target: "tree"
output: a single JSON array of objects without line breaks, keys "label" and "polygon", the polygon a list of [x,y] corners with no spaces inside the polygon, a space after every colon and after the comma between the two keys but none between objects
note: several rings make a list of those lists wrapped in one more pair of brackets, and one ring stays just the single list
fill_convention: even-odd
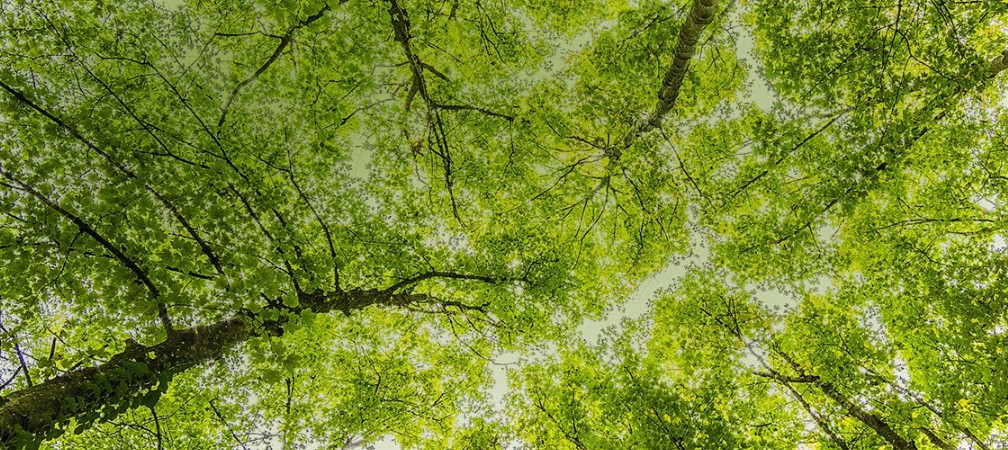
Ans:
[{"label": "tree", "polygon": [[653,357],[639,348],[648,341],[638,325],[630,325],[620,334],[610,337],[599,346],[579,345],[562,349],[555,361],[529,365],[523,369],[512,403],[518,407],[512,419],[522,439],[538,448],[674,448],[787,448],[793,445],[799,432],[785,401],[767,393],[765,384],[754,383],[752,378],[724,371],[678,377],[664,366],[662,359]]},{"label": "tree", "polygon": [[[335,0],[192,2],[15,1],[0,4],[0,159],[1,351],[0,443],[34,448],[53,438],[72,446],[357,446],[391,433],[402,446],[498,448],[517,443],[546,448],[792,447],[806,441],[828,448],[989,448],[1005,434],[1004,332],[1003,247],[1004,119],[999,75],[1008,65],[1005,6],[998,2],[863,5],[855,2],[589,2],[377,1]],[[654,303],[645,323],[619,325],[599,346],[578,342],[577,326],[623,302],[646,277],[689,251],[708,257]],[[532,358],[514,374],[506,413],[488,402],[488,363],[503,351]],[[771,107],[752,101],[752,82],[768,83]],[[787,309],[761,299],[774,291],[790,299]]]}]

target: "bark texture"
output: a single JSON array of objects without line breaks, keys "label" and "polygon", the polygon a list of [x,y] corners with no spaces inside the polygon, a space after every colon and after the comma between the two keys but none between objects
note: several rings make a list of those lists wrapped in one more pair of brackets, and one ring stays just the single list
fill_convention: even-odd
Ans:
[{"label": "bark texture", "polygon": [[[220,359],[238,344],[262,333],[280,334],[287,316],[283,314],[276,320],[260,322],[251,314],[239,314],[214,323],[177,330],[161,343],[147,347],[128,339],[125,350],[101,365],[75,370],[18,391],[0,399],[0,448],[36,447],[42,442],[62,434],[64,427],[72,418],[83,424],[139,406],[155,402],[174,375],[201,364]],[[320,292],[299,295],[299,306],[286,309],[289,314],[309,310],[317,313],[340,312],[347,314],[371,305],[400,306],[429,300],[426,296],[383,290],[354,290],[345,292]]]},{"label": "bark texture", "polygon": [[640,136],[658,127],[664,118],[674,106],[690,63],[696,51],[697,45],[704,30],[712,21],[717,8],[717,0],[694,0],[689,15],[679,31],[673,60],[664,76],[658,95],[658,100],[652,112],[641,122],[634,127],[624,138],[624,146],[628,147]]}]

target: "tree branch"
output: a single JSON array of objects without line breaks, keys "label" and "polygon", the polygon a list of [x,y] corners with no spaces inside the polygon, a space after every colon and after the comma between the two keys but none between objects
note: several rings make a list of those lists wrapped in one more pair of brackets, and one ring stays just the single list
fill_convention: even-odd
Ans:
[{"label": "tree branch", "polygon": [[[242,81],[234,87],[224,105],[217,124],[218,133],[223,125],[230,108],[233,102],[241,90],[248,85],[253,82],[275,62],[291,42],[296,31],[311,24],[321,18],[331,8],[327,4],[315,14],[307,18],[303,21],[291,27],[284,35],[280,37],[280,42],[265,63],[260,66],[250,77]],[[343,0],[339,3],[341,4],[346,1]]]},{"label": "tree branch", "polygon": [[[0,81],[0,85],[19,101],[35,110],[61,128],[67,131],[76,139],[87,147],[101,156],[111,165],[127,177],[133,179],[138,179],[137,174],[121,163],[114,160],[110,154],[82,134],[74,127],[30,99],[23,93],[14,89]],[[191,225],[174,204],[148,184],[144,182],[144,188],[160,202],[176,219],[197,243],[218,273],[223,276],[224,272],[219,259],[209,245]],[[78,60],[91,77],[104,87],[137,122],[167,151],[167,147],[145,124],[119,96],[105,83],[95,75],[78,59]],[[64,39],[65,44],[69,47],[69,42]]]},{"label": "tree branch", "polygon": [[218,419],[228,430],[233,439],[240,445],[242,449],[247,450],[247,448],[244,442],[240,440],[235,432],[228,422],[226,421],[214,403],[215,399],[211,399],[209,403],[213,411]]},{"label": "tree branch", "polygon": [[433,104],[435,108],[451,111],[475,111],[488,116],[500,118],[509,122],[514,122],[514,116],[496,112],[488,109],[476,106],[463,104],[445,104],[434,102]]},{"label": "tree branch", "polygon": [[487,283],[498,283],[502,281],[506,281],[506,279],[487,276],[438,271],[430,271],[403,280],[386,288],[383,292],[392,293],[425,280],[435,278],[442,278],[460,280],[470,280],[481,281]]},{"label": "tree branch", "polygon": [[[14,342],[14,349],[19,361],[19,371],[23,371],[25,376],[27,385],[30,387],[34,385],[29,372],[24,356],[17,338],[11,333],[0,323],[0,332],[6,334],[10,334]],[[2,385],[6,386],[16,378],[18,372],[15,372],[11,379]]]},{"label": "tree branch", "polygon": [[[28,193],[50,208],[71,221],[83,232],[91,237],[125,266],[146,286],[155,300],[159,299],[160,293],[145,271],[133,260],[126,255],[122,250],[99,233],[81,218],[61,206],[31,186],[17,178],[0,166],[0,175],[8,179],[21,190]],[[171,333],[172,327],[163,303],[159,303],[159,315],[166,332]]]}]

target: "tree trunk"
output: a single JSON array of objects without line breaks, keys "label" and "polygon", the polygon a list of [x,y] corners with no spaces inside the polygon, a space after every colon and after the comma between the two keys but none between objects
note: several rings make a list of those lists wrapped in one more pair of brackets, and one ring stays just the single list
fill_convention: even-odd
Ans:
[{"label": "tree trunk", "polygon": [[898,434],[884,421],[876,415],[863,409],[855,404],[849,399],[837,390],[831,383],[823,382],[816,382],[822,392],[835,401],[846,410],[849,415],[860,421],[878,434],[897,450],[917,450],[916,443],[905,439]]},{"label": "tree trunk", "polygon": [[[131,339],[127,341],[125,350],[101,365],[75,370],[18,391],[0,399],[0,447],[36,447],[45,440],[59,436],[70,419],[76,419],[82,428],[101,418],[110,418],[130,408],[146,405],[153,406],[174,375],[201,364],[219,359],[235,346],[256,335],[268,332],[280,334],[288,316],[282,313],[279,319],[264,322],[262,326],[252,326],[252,315],[234,315],[216,323],[177,330],[161,343],[148,347],[137,344]],[[353,290],[348,292],[313,293],[299,295],[299,305],[288,309],[288,313],[296,314],[308,310],[318,313],[340,311],[346,314],[371,305],[399,306],[418,301],[428,301],[425,296],[377,290]]]},{"label": "tree trunk", "polygon": [[653,111],[649,114],[647,118],[635,126],[624,138],[624,147],[629,147],[635,139],[659,126],[666,115],[673,107],[677,98],[690,62],[696,50],[697,44],[704,29],[712,22],[718,0],[694,0],[689,15],[680,29],[675,49],[674,58],[663,79],[658,95],[658,100]]}]

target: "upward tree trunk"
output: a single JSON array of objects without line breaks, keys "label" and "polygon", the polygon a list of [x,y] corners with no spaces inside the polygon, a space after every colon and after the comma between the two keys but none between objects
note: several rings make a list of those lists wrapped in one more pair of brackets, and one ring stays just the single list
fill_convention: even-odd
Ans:
[{"label": "upward tree trunk", "polygon": [[[148,347],[127,340],[126,349],[103,364],[73,371],[21,390],[0,399],[0,447],[36,447],[43,441],[62,434],[64,426],[72,419],[85,426],[102,417],[110,417],[133,407],[154,404],[173,376],[195,366],[219,359],[238,344],[258,334],[272,330],[278,333],[287,319],[283,313],[279,319],[265,322],[262,326],[254,327],[250,316],[237,315],[215,323],[177,330],[161,343]],[[421,296],[377,290],[355,290],[347,292],[301,294],[299,305],[289,309],[292,314],[308,310],[318,313],[338,311],[348,313],[372,305],[399,306],[427,299]]]},{"label": "upward tree trunk", "polygon": [[816,384],[824,394],[836,402],[851,416],[863,423],[874,431],[897,450],[917,450],[916,443],[905,439],[893,430],[889,424],[884,421],[874,413],[869,412],[857,405],[850,399],[837,390],[831,383],[817,381]]},{"label": "upward tree trunk", "polygon": [[0,443],[13,447],[32,446],[60,434],[58,427],[73,418],[86,423],[103,416],[108,416],[145,402],[144,396],[153,393],[148,399],[156,400],[157,393],[164,391],[171,376],[201,363],[218,359],[236,344],[253,336],[253,329],[244,318],[233,317],[216,323],[176,331],[160,344],[148,347],[129,341],[125,350],[101,365],[76,370],[16,392],[3,399],[0,408]]},{"label": "upward tree trunk", "polygon": [[712,22],[718,0],[694,0],[689,15],[679,31],[673,59],[663,79],[658,95],[658,100],[653,110],[646,119],[636,125],[624,138],[624,146],[629,147],[635,139],[659,126],[664,118],[673,107],[679,94],[682,83],[703,31]]}]

